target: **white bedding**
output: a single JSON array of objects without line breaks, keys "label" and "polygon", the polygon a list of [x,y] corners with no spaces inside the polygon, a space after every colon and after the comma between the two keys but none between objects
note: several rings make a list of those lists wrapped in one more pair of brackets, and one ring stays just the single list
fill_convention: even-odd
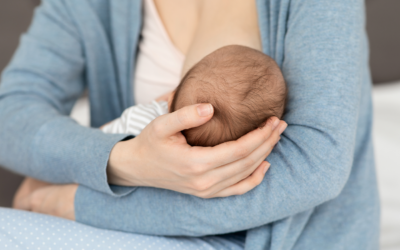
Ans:
[{"label": "white bedding", "polygon": [[382,215],[381,216],[381,250],[396,250],[400,249],[400,82],[374,87],[373,93],[374,109],[374,134],[376,162],[379,186],[380,190]]},{"label": "white bedding", "polygon": [[[378,178],[382,207],[381,236],[381,250],[400,250],[400,82],[374,87],[373,91],[374,109],[374,132],[375,150]],[[82,125],[88,126],[89,122],[89,111],[87,99],[83,98],[76,105],[71,116],[77,120]]]}]

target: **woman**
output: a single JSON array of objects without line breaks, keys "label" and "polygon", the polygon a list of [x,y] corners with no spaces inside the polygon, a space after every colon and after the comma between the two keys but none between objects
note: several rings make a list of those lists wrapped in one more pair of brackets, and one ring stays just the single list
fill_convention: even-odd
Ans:
[{"label": "woman", "polygon": [[[213,115],[208,110],[190,106],[155,120],[137,137],[132,139],[126,135],[106,135],[95,129],[82,128],[67,117],[76,99],[88,88],[91,105],[92,126],[97,127],[115,118],[126,108],[134,103],[131,87],[140,38],[142,14],[140,1],[46,1],[38,11],[13,60],[3,75],[0,93],[0,131],[7,131],[0,135],[0,165],[38,179],[54,183],[78,183],[63,186],[29,187],[40,182],[29,182],[22,191],[26,193],[22,208],[56,215],[101,228],[112,229],[140,234],[189,237],[177,241],[182,245],[187,240],[210,242],[205,238],[189,238],[214,234],[212,241],[224,242],[214,247],[259,249],[378,249],[379,207],[371,139],[371,100],[366,37],[364,27],[363,1],[279,0],[241,1],[155,1],[160,17],[174,45],[186,56],[183,71],[213,49],[234,43],[258,48],[275,59],[282,69],[289,88],[289,98],[285,118],[289,125],[273,152],[268,152],[275,143],[271,139],[272,124],[265,130],[255,130],[237,141],[212,148],[188,148],[178,133],[183,129],[201,125]],[[264,156],[272,166],[263,179]],[[226,197],[211,199],[202,199],[197,197]],[[277,127],[285,129],[282,121]]]}]

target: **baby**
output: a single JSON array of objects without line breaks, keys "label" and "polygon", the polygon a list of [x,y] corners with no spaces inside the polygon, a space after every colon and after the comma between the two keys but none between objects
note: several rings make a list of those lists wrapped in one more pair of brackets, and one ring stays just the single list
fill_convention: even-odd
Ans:
[{"label": "baby", "polygon": [[193,146],[214,146],[227,141],[235,140],[260,126],[270,117],[275,116],[282,119],[285,108],[287,96],[287,87],[281,72],[278,66],[273,59],[259,51],[244,46],[230,45],[221,48],[208,55],[189,70],[181,81],[169,103],[154,101],[150,104],[134,106],[125,110],[121,117],[104,126],[102,130],[107,133],[126,133],[137,135],[155,118],[166,113],[175,111],[185,106],[200,103],[211,103],[214,109],[214,114],[211,120],[201,126],[182,131],[188,143]]}]

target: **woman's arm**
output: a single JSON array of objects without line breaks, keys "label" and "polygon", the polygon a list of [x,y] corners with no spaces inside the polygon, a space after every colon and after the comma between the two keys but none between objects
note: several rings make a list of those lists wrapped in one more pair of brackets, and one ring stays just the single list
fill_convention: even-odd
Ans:
[{"label": "woman's arm", "polygon": [[264,180],[258,187],[243,195],[224,198],[204,199],[167,190],[141,187],[125,197],[116,199],[81,186],[76,194],[75,201],[75,211],[77,221],[99,227],[146,234],[198,236],[202,235],[227,233],[257,227],[309,209],[334,198],[341,193],[352,168],[362,84],[371,84],[364,77],[368,72],[367,50],[363,14],[363,1],[352,1],[308,0],[306,1],[291,1],[288,25],[281,28],[288,30],[285,35],[283,71],[287,81],[289,90],[289,100],[285,119],[289,125],[278,144],[267,159],[271,163],[271,167]]},{"label": "woman's arm", "polygon": [[107,135],[97,129],[85,128],[79,125],[68,116],[75,102],[84,90],[85,86],[84,76],[85,60],[79,34],[63,1],[43,1],[42,6],[37,9],[33,22],[27,33],[22,36],[20,45],[11,62],[2,75],[0,89],[0,165],[8,168],[13,171],[52,183],[79,183],[105,193],[112,194],[106,179],[106,168],[110,152],[114,145],[128,135]]},{"label": "woman's arm", "polygon": [[[240,181],[248,177],[246,188],[241,190],[249,190],[260,183],[268,166],[264,160],[269,151],[279,139],[279,134],[271,129],[260,129],[244,137],[241,142],[225,144],[222,150],[209,149],[209,154],[200,155],[194,152],[206,150],[198,148],[191,149],[180,132],[183,128],[174,132],[180,139],[180,148],[170,143],[166,136],[158,137],[147,149],[139,146],[141,154],[134,158],[132,152],[136,152],[137,144],[125,143],[121,140],[126,139],[127,135],[116,135],[104,134],[100,130],[82,127],[68,117],[74,103],[84,89],[88,78],[94,77],[90,73],[93,61],[93,53],[89,53],[87,41],[93,35],[88,27],[82,27],[82,22],[86,21],[87,16],[96,12],[95,2],[86,1],[58,1],[48,0],[37,10],[32,24],[27,34],[23,36],[22,41],[12,61],[2,76],[2,82],[0,88],[0,164],[14,171],[51,183],[77,183],[112,196],[120,196],[133,191],[132,187],[111,189],[107,182],[114,183],[114,170],[121,172],[120,165],[124,165],[122,170],[127,186],[135,186],[139,184],[131,181],[140,180],[140,186],[144,179],[139,173],[149,172],[148,163],[154,159],[140,157],[152,153],[159,158],[161,151],[154,150],[156,145],[159,150],[167,146],[170,154],[166,157],[175,161],[152,165],[152,171],[145,185],[170,188],[177,191],[191,190],[197,191],[199,180],[203,181],[205,176],[215,169],[219,169],[217,177],[218,186],[213,189],[214,194],[231,186],[232,180]],[[167,122],[174,121],[181,124],[190,110],[197,114],[195,105],[164,116],[153,124],[152,128],[164,135],[171,128]],[[116,4],[119,8],[124,7],[134,8],[140,14],[140,1],[127,1]],[[174,166],[174,176],[178,176],[182,182],[170,181],[170,176],[159,173],[170,173],[169,164]],[[203,168],[202,175],[193,174],[186,178],[188,172],[198,172],[198,162],[204,162],[209,169]],[[199,126],[212,118],[212,112],[200,118],[194,126]],[[191,152],[191,157],[181,161],[182,147]],[[101,27],[102,23],[95,17],[91,27]],[[116,162],[112,152],[118,152],[117,148],[122,150],[124,154],[118,154]],[[232,152],[238,152],[239,157],[229,157]],[[160,184],[159,179],[168,181],[168,185]],[[249,176],[258,168],[260,174]],[[131,178],[126,179],[126,169],[128,174],[134,173]],[[113,68],[112,62],[102,66]],[[102,42],[107,43],[106,38],[99,35],[99,39],[104,38]],[[108,79],[107,74],[98,76]],[[260,153],[263,147],[269,148]],[[108,84],[115,85],[111,79]],[[238,161],[248,163],[239,165]],[[137,142],[137,138],[129,141]],[[280,121],[276,119],[277,126]],[[107,176],[106,171],[111,174]]]}]

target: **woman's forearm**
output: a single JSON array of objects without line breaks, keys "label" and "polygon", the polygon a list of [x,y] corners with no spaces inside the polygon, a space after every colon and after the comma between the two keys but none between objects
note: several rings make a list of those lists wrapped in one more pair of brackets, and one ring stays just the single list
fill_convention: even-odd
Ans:
[{"label": "woman's forearm", "polygon": [[79,125],[68,116],[74,103],[83,92],[85,88],[84,72],[85,68],[85,59],[82,53],[82,45],[76,36],[77,32],[75,25],[68,18],[67,10],[61,1],[44,1],[41,7],[37,10],[32,24],[28,31],[22,38],[19,47],[10,64],[3,73],[0,86],[0,165],[18,173],[53,183],[79,183],[100,191],[112,194],[106,179],[106,167],[111,149],[116,143],[126,137],[126,135],[106,135],[96,129],[86,128]]},{"label": "woman's forearm", "polygon": [[[0,132],[0,158],[0,165],[21,174],[52,183],[77,183],[85,185],[102,192],[112,194],[106,179],[106,168],[110,152],[115,144],[126,137],[126,135],[106,135],[96,129],[84,128],[69,118],[60,114],[44,101],[34,97],[30,98],[24,95],[16,94],[9,95],[3,91],[0,95]],[[87,150],[92,148],[96,153]]]}]

